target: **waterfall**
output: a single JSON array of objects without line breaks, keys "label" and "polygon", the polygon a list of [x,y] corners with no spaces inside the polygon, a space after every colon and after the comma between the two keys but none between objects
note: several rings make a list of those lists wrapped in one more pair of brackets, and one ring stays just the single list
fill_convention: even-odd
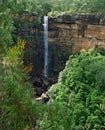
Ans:
[{"label": "waterfall", "polygon": [[44,16],[44,25],[43,23],[44,29],[44,78],[48,78],[48,16]]}]

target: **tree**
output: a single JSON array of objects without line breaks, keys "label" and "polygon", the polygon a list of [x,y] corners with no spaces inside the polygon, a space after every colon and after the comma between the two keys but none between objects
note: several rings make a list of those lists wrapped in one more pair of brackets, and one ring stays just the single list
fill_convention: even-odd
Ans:
[{"label": "tree", "polygon": [[98,0],[94,0],[87,3],[89,4],[88,8],[90,5],[90,11],[92,12],[104,14],[105,12],[104,8],[105,2],[104,0],[100,0],[100,3]]},{"label": "tree", "polygon": [[[105,56],[103,56],[95,50],[91,48],[91,50],[87,52],[83,50],[78,54],[71,57],[69,59],[64,70],[60,73],[59,78],[57,83],[51,87],[49,91],[50,101],[48,105],[49,111],[45,113],[44,117],[40,123],[41,129],[45,128],[50,130],[57,129],[68,130],[72,130],[77,129],[75,130],[93,129],[100,130],[105,128],[104,124],[105,120],[105,93],[104,89],[105,81]],[[52,106],[52,108],[49,107]]]},{"label": "tree", "polygon": [[[0,130],[21,130],[25,129],[27,130],[30,128],[31,130],[32,126],[36,123],[37,116],[34,116],[41,112],[37,112],[40,110],[40,105],[36,102],[33,100],[33,96],[34,92],[31,87],[31,86],[28,81],[28,78],[22,68],[22,63],[24,46],[25,42],[20,40],[16,43],[18,44],[13,45],[12,37],[13,23],[13,14],[19,11],[17,8],[18,6],[17,0],[13,1],[14,0],[2,0],[2,2],[0,4]],[[24,5],[21,9],[23,9]],[[37,108],[38,106],[38,110]]]}]

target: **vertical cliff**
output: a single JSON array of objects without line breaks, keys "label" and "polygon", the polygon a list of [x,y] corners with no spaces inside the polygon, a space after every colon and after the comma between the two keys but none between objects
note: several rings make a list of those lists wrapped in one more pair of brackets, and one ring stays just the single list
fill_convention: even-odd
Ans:
[{"label": "vertical cliff", "polygon": [[[88,49],[96,46],[105,48],[105,16],[84,14],[80,15],[74,14],[76,15],[66,15],[55,17],[49,17],[48,37],[49,45],[49,63],[48,61],[49,67],[49,75],[50,77],[56,75],[64,68],[66,60],[67,60],[70,54],[79,52],[82,49],[88,50]],[[44,47],[43,43],[44,39],[43,28],[43,17],[38,17],[32,14],[22,14],[20,17],[19,15],[15,17],[15,25],[16,29],[14,33],[14,39],[18,37],[20,37],[26,41],[25,54],[24,63],[27,64],[32,63],[33,65],[32,75],[35,76],[43,76],[43,72],[44,64],[43,66],[44,60]]]},{"label": "vertical cliff", "polygon": [[73,53],[79,52],[82,49],[88,50],[90,48],[95,47],[93,46],[105,47],[105,20],[104,16],[88,15],[66,15],[64,16],[60,16],[56,18],[51,18],[50,20],[49,27],[50,25],[49,32],[49,42],[60,43],[59,45],[63,47],[67,46],[68,49]]}]

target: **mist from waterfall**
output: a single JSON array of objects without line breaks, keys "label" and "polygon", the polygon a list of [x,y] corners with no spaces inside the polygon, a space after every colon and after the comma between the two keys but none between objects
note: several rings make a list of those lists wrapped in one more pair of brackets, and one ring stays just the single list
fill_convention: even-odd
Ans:
[{"label": "mist from waterfall", "polygon": [[48,16],[44,16],[44,25],[43,23],[44,29],[44,78],[48,78]]}]

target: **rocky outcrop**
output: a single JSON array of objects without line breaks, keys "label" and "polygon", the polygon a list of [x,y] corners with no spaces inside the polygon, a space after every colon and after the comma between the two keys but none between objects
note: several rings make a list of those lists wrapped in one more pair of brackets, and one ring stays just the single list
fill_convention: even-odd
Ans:
[{"label": "rocky outcrop", "polygon": [[[75,14],[73,15],[66,15],[55,17],[49,17],[48,37],[49,43],[49,77],[57,77],[59,72],[64,68],[66,60],[67,60],[70,54],[79,52],[82,49],[88,50],[88,49],[96,46],[105,48],[105,16],[97,15],[81,14],[83,15]],[[15,21],[14,23],[16,28],[14,33],[15,37],[20,37],[26,41],[24,64],[28,65],[26,64],[32,63],[33,67],[33,69],[31,75],[34,77],[43,77],[44,67],[44,58],[43,29],[43,17],[40,18],[33,14],[32,15],[28,14],[24,14],[20,16],[18,15],[15,16]]]},{"label": "rocky outcrop", "polygon": [[88,49],[93,47],[95,46],[104,47],[105,49],[105,16],[89,15],[63,15],[65,16],[60,16],[56,18],[50,18],[49,21],[49,43],[58,43],[62,48],[66,46],[67,46],[68,49],[67,50],[71,51],[73,53],[79,52],[82,49],[88,50]]},{"label": "rocky outcrop", "polygon": [[[26,41],[25,51],[24,60],[24,64],[27,65],[32,64],[32,69],[31,76],[32,80],[31,81],[35,87],[36,96],[38,97],[37,100],[41,100],[45,102],[49,99],[48,98],[45,94],[51,84],[57,82],[57,78],[60,71],[64,68],[66,60],[67,60],[70,54],[79,52],[82,49],[88,50],[88,49],[96,46],[105,48],[105,16],[91,15],[77,15],[79,14],[71,15],[65,15],[51,18],[50,16],[49,19],[48,31],[49,51],[49,59],[48,57],[49,63],[49,76],[47,80],[47,81],[43,78],[43,74],[44,70],[43,71],[44,65],[44,50],[43,35],[44,37],[43,30],[43,16],[42,18],[38,18],[33,13],[32,15],[28,14],[23,14],[20,16],[21,15],[16,15],[14,20],[15,30],[13,33],[14,39],[15,41],[17,37],[20,37]],[[40,23],[38,22],[41,21]]]}]

